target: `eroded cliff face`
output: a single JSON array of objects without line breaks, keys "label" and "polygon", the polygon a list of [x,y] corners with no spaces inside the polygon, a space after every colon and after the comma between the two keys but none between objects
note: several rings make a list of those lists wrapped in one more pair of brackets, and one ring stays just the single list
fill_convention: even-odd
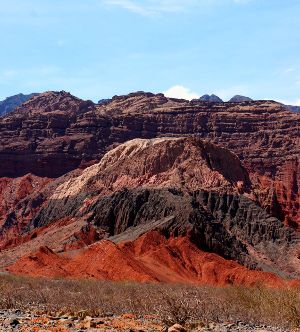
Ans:
[{"label": "eroded cliff face", "polygon": [[[0,178],[0,230],[6,223],[9,223],[9,215],[11,215],[22,206],[22,201],[26,199],[30,199],[36,195],[48,184],[50,180],[46,178],[42,178],[28,174],[24,176],[17,178]],[[30,219],[34,214],[34,206],[32,206],[32,211],[27,215],[24,212],[23,217],[25,220],[27,216],[30,221]],[[7,228],[9,225],[7,224]]]},{"label": "eroded cliff face", "polygon": [[274,179],[270,179],[269,177],[253,174],[252,178],[254,185],[257,189],[258,194],[262,206],[265,207],[268,212],[279,217],[287,225],[299,230],[300,222],[300,169],[299,158],[294,158],[296,159],[287,160],[278,170]]},{"label": "eroded cliff face", "polygon": [[292,229],[299,227],[299,151],[299,115],[287,111],[282,105],[268,101],[236,103],[211,103],[170,99],[160,95],[137,93],[113,98],[110,102],[100,105],[82,101],[64,92],[48,92],[32,99],[14,112],[0,120],[0,160],[3,166],[0,170],[3,203],[0,207],[0,266],[8,266],[25,254],[31,254],[40,246],[49,246],[57,252],[83,248],[103,239],[118,243],[122,241],[133,241],[156,229],[167,238],[184,237],[200,250],[212,252],[226,259],[233,259],[247,267],[276,273],[281,276],[299,277],[299,237]]},{"label": "eroded cliff face", "polygon": [[[287,160],[298,158],[300,153],[299,129],[300,115],[290,112],[280,104],[270,101],[262,101],[238,103],[210,103],[168,99],[162,95],[140,93],[113,98],[110,103],[100,106],[88,101],[83,101],[64,92],[57,93],[49,92],[35,97],[12,113],[0,120],[1,136],[1,176],[15,176],[21,173],[32,173],[50,177],[64,174],[68,171],[77,167],[80,163],[99,159],[114,145],[136,138],[152,138],[172,135],[176,136],[197,135],[227,148],[237,154],[249,170],[272,176],[276,175],[277,169]],[[15,167],[21,156],[24,161],[22,167]],[[42,167],[47,162],[54,167]],[[25,157],[34,159],[31,163]]]},{"label": "eroded cliff face", "polygon": [[[35,227],[41,227],[64,218],[72,217],[80,210],[92,204],[95,200],[125,188],[176,188],[185,192],[200,190],[213,190],[217,192],[237,193],[244,193],[250,197],[253,196],[251,190],[251,183],[247,172],[240,162],[236,155],[225,149],[197,138],[161,138],[159,139],[136,139],[125,143],[107,153],[100,162],[81,171],[72,172],[53,181],[47,186],[32,196],[24,197],[4,218],[0,241],[2,245],[11,237],[11,233],[14,225],[23,225],[22,231],[26,232],[28,222]],[[35,208],[35,213],[27,213]]]},{"label": "eroded cliff face", "polygon": [[[56,239],[56,246],[60,246],[61,250],[75,249],[107,238],[113,241],[127,241],[132,240],[154,229],[159,229],[167,237],[185,236],[200,249],[214,253],[227,259],[233,259],[248,267],[274,272],[283,276],[297,277],[300,272],[297,264],[298,260],[299,242],[297,236],[278,219],[271,216],[260,206],[247,171],[242,165],[237,156],[226,149],[197,138],[160,138],[156,139],[135,139],[119,146],[107,153],[100,162],[83,170],[66,175],[52,182],[39,192],[24,199],[14,211],[14,220],[9,214],[2,228],[2,248],[16,250],[19,245],[30,243],[35,237],[39,238],[39,244],[48,245],[49,239],[46,235],[55,225],[65,235]],[[24,211],[31,211],[32,202],[40,202],[30,220]],[[64,231],[74,224],[73,232]],[[13,239],[12,234],[18,235]]]},{"label": "eroded cliff face", "polygon": [[81,164],[83,151],[88,149],[88,142],[91,134],[82,134],[79,132],[72,134],[68,134],[68,129],[74,123],[86,112],[94,108],[93,102],[83,101],[65,92],[47,92],[31,99],[16,109],[16,110],[0,120],[1,141],[0,154],[1,167],[0,172],[0,177],[15,177],[22,176],[28,173],[43,177],[53,178],[64,174],[76,168]]},{"label": "eroded cliff face", "polygon": [[58,177],[79,167],[83,168],[100,160],[107,151],[119,144],[134,138],[152,138],[166,136],[199,136],[228,149],[237,155],[253,178],[260,178],[252,182],[258,184],[257,195],[261,197],[261,204],[267,206],[266,201],[271,202],[273,207],[267,207],[271,213],[295,227],[299,225],[299,183],[300,127],[300,115],[289,111],[281,104],[270,101],[254,101],[239,103],[209,103],[197,101],[191,102],[167,98],[160,94],[156,95],[142,92],[113,98],[108,104],[96,105],[89,101],[83,101],[64,92],[49,92],[40,95],[25,103],[16,111],[0,120],[0,159],[1,165],[0,176],[16,177],[29,173],[44,177]]}]

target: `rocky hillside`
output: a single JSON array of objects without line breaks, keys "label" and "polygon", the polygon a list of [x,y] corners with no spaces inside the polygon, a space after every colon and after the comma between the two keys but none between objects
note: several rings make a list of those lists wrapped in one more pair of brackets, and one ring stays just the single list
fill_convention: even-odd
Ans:
[{"label": "rocky hillside", "polygon": [[2,101],[0,101],[0,116],[3,116],[13,111],[19,106],[23,103],[26,102],[33,97],[39,95],[36,93],[25,95],[21,93],[10,97],[8,97]]},{"label": "rocky hillside", "polygon": [[[55,177],[61,175],[83,163],[100,159],[111,146],[135,138],[150,138],[169,135],[197,135],[224,146],[235,152],[248,166],[267,174],[275,175],[278,167],[283,165],[286,159],[299,157],[299,115],[290,112],[279,103],[263,101],[257,102],[208,104],[197,101],[190,102],[167,98],[160,94],[138,93],[113,98],[111,102],[105,105],[95,105],[91,102],[83,101],[64,92],[57,93],[49,92],[36,97],[13,113],[0,120],[1,140],[0,160],[2,165],[1,176],[16,176],[28,173],[50,177]],[[56,162],[56,167],[50,168],[46,164]],[[14,167],[22,161],[22,167]],[[256,151],[260,151],[259,157]]]},{"label": "rocky hillside", "polygon": [[[247,283],[243,276],[250,269],[263,270],[262,281],[267,283],[270,277],[263,273],[273,273],[271,279],[281,277],[299,278],[299,234],[294,230],[299,227],[300,145],[300,115],[289,111],[283,105],[270,101],[221,102],[189,101],[167,98],[163,95],[139,92],[123,96],[116,96],[104,103],[96,104],[90,101],[83,101],[63,91],[45,93],[33,98],[0,120],[1,201],[0,208],[0,268],[8,268],[11,272],[30,274],[33,268],[38,275],[62,276],[59,271],[48,269],[48,260],[54,258],[50,266],[63,266],[67,277],[86,277],[86,270],[75,272],[75,267],[88,257],[92,260],[97,259],[98,252],[110,250],[127,266],[123,243],[131,243],[134,248],[141,238],[154,231],[162,241],[159,246],[169,245],[169,239],[174,239],[175,247],[168,247],[172,257],[162,256],[161,266],[168,261],[169,270],[157,274],[153,265],[155,259],[150,252],[155,243],[143,244],[151,257],[149,262],[134,249],[128,279],[170,281],[166,276],[173,274],[178,283],[184,279],[199,283],[203,282],[225,284],[218,270],[214,270],[218,281],[198,277],[204,273],[202,268],[196,271],[177,269],[180,264],[187,267],[187,260],[199,260],[205,265],[206,259],[231,271],[229,260],[233,260],[239,274],[234,279],[231,272],[224,272],[226,283]],[[106,266],[98,265],[88,273],[98,278],[111,275]],[[67,257],[70,250],[78,250],[75,261]],[[178,254],[178,261],[170,259]],[[214,255],[206,256],[207,251]]]},{"label": "rocky hillside", "polygon": [[222,99],[217,96],[213,94],[211,95],[206,94],[204,95],[197,100],[206,102],[215,103],[219,102],[222,103],[223,101]]},{"label": "rocky hillside", "polygon": [[[7,269],[15,274],[45,277],[66,278],[78,278],[119,281],[124,279],[142,282],[156,282],[204,284],[223,286],[230,284],[238,285],[253,286],[258,283],[274,286],[284,286],[285,282],[273,274],[256,271],[250,271],[233,261],[226,260],[215,254],[204,252],[200,250],[185,237],[167,238],[157,231],[152,231],[131,242],[116,244],[110,241],[101,241],[91,246],[87,249],[62,255],[57,254],[47,247],[40,248],[37,252],[23,258]],[[298,284],[294,280],[292,284]]]},{"label": "rocky hillside", "polygon": [[[298,261],[299,240],[297,234],[262,209],[247,171],[236,156],[227,150],[197,138],[161,138],[148,140],[138,139],[124,143],[106,154],[100,162],[83,170],[68,174],[46,184],[36,192],[29,190],[28,195],[4,214],[0,236],[3,251],[0,255],[0,261],[3,266],[14,264],[9,270],[15,273],[32,274],[33,269],[37,275],[62,276],[53,266],[62,266],[64,258],[48,250],[40,252],[36,258],[32,259],[32,254],[40,245],[50,247],[57,252],[79,249],[79,261],[85,257],[81,248],[106,239],[114,243],[126,243],[134,241],[154,230],[167,238],[183,237],[195,247],[195,257],[188,258],[203,260],[203,251],[215,253],[209,258],[217,263],[222,256],[225,271],[226,260],[231,259],[249,268],[275,273],[283,277],[298,277],[300,273]],[[131,263],[127,278],[137,280],[150,280],[169,281],[151,271],[153,266],[142,264],[137,256],[136,268]],[[91,260],[98,260],[94,248],[99,248],[100,252],[112,250],[112,257],[117,255],[122,266],[126,266],[121,249],[106,242],[102,242],[87,253]],[[174,275],[174,281],[181,282],[185,278],[191,282],[206,282],[187,271],[181,272],[186,276],[180,278],[175,263],[170,263],[169,273]],[[106,265],[95,265],[96,271],[101,271],[101,275],[110,275]],[[68,264],[79,264],[71,260],[64,269],[66,276],[72,277],[73,267],[68,273]],[[241,274],[234,279],[246,284],[242,276],[246,271],[237,266]],[[78,270],[73,276],[86,277],[86,270]],[[176,265],[185,264],[183,258],[189,254],[183,253]],[[102,278],[94,272],[88,272],[96,278]],[[207,279],[207,283],[225,282]],[[267,275],[262,274],[263,280],[269,280]],[[150,248],[145,245],[148,252],[153,244],[149,243]],[[30,256],[21,258],[25,253]],[[120,275],[126,276],[124,270]],[[228,276],[226,280],[234,280]]]},{"label": "rocky hillside", "polygon": [[229,101],[230,102],[240,103],[243,102],[254,101],[250,98],[245,96],[240,95],[236,95],[232,97]]},{"label": "rocky hillside", "polygon": [[282,105],[271,101],[250,101],[239,103],[211,103],[170,99],[161,94],[156,95],[142,92],[113,97],[109,103],[96,105],[89,101],[83,101],[65,92],[48,92],[36,97],[23,105],[12,114],[0,119],[0,133],[1,143],[0,147],[1,177],[16,177],[30,173],[43,177],[58,177],[72,170],[85,167],[100,160],[107,151],[119,144],[134,138],[151,138],[167,136],[198,136],[209,140],[234,152],[241,160],[255,182],[262,200],[269,212],[289,224],[295,227],[299,224],[299,193],[300,183],[299,168],[300,142],[299,132],[300,128],[300,115],[291,112]]},{"label": "rocky hillside", "polygon": [[[228,148],[237,154],[249,169],[274,177],[279,169],[287,160],[299,158],[299,115],[289,112],[283,105],[268,101],[261,101],[238,103],[225,103],[209,104],[198,101],[191,102],[166,98],[161,94],[155,95],[148,93],[135,93],[124,96],[114,97],[111,102],[105,105],[96,105],[89,101],[83,101],[64,92],[50,92],[41,95],[24,104],[12,114],[0,119],[1,137],[0,157],[1,163],[1,176],[14,176],[23,175],[29,172],[40,176],[56,177],[76,168],[83,163],[99,160],[112,145],[121,143],[134,138],[152,138],[160,136],[173,136],[196,135]],[[56,167],[48,167],[55,162]],[[15,167],[22,162],[22,167]]]},{"label": "rocky hillside", "polygon": [[288,105],[286,106],[292,111],[300,113],[300,106],[296,106]]}]

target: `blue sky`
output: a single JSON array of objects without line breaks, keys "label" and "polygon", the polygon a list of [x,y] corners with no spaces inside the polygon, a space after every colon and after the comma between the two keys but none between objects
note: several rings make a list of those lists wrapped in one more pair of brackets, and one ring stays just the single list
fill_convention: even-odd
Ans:
[{"label": "blue sky", "polygon": [[274,99],[300,105],[300,0],[294,0],[26,0],[0,0],[0,100],[17,93],[41,92],[48,90],[66,90],[82,98],[96,100],[139,90],[165,93],[173,96],[191,98],[207,93],[215,93],[226,100],[235,94],[243,94],[258,99]]}]

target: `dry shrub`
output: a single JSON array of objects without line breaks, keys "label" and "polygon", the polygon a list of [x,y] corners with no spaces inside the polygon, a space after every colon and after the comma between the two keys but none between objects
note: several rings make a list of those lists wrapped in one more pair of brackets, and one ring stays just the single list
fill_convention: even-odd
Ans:
[{"label": "dry shrub", "polygon": [[36,310],[53,315],[61,315],[72,314],[82,317],[89,315],[96,317],[115,314],[120,315],[126,313],[132,313],[138,315],[156,315],[167,324],[179,323],[183,324],[195,321],[209,322],[236,321],[242,321],[246,323],[284,327],[300,327],[300,294],[299,289],[274,289],[259,287],[248,288],[244,287],[227,287],[221,288],[205,286],[199,287],[188,285],[155,284],[126,282],[55,280],[0,276],[0,309],[11,309]]}]

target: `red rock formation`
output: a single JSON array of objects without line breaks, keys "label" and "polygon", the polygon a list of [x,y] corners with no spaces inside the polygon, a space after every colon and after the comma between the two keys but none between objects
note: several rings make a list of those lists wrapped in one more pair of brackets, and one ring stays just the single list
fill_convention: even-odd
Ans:
[{"label": "red rock formation", "polygon": [[74,177],[58,186],[49,199],[54,200],[62,199],[84,193],[90,193],[94,191],[100,192],[102,196],[112,193],[123,188],[151,187],[158,188],[177,188],[189,191],[204,189],[213,191],[233,193],[251,192],[251,185],[248,173],[243,167],[236,155],[225,149],[197,138],[161,138],[159,139],[135,139],[121,145],[107,153],[100,162],[84,170],[80,176]]},{"label": "red rock formation", "polygon": [[[223,148],[197,138],[161,138],[148,140],[136,139],[122,144],[105,155],[100,162],[84,170],[67,175],[52,182],[38,193],[39,205],[31,220],[23,219],[23,211],[32,206],[30,201],[26,201],[14,213],[16,223],[23,227],[11,229],[15,238],[8,232],[0,233],[3,249],[16,246],[26,242],[31,242],[34,235],[40,238],[39,245],[46,244],[50,240],[43,240],[42,229],[46,230],[48,226],[61,228],[62,232],[66,224],[74,223],[74,232],[68,234],[55,240],[55,246],[67,250],[84,246],[100,239],[120,234],[131,226],[152,225],[153,221],[159,221],[165,218],[171,218],[173,225],[167,226],[165,230],[171,234],[184,235],[189,234],[199,246],[251,267],[259,267],[279,273],[297,276],[300,272],[294,259],[297,254],[293,235],[283,227],[281,222],[267,214],[254,202],[255,196],[247,171],[243,167],[236,155]],[[282,250],[289,254],[289,259],[283,258]],[[76,226],[79,219],[81,223],[81,228]],[[34,196],[31,201],[37,201]],[[6,249],[4,256],[9,253]],[[3,257],[0,253],[0,262]],[[279,252],[275,255],[269,253]]]},{"label": "red rock formation", "polygon": [[[281,273],[299,275],[299,240],[295,234],[283,227],[281,223],[260,208],[257,203],[286,224],[295,228],[299,226],[300,180],[299,158],[300,152],[300,115],[289,112],[282,105],[269,101],[234,103],[219,103],[191,102],[166,98],[162,95],[139,93],[113,98],[111,102],[100,106],[85,102],[64,92],[49,92],[34,98],[9,115],[0,119],[0,176],[9,176],[14,179],[0,178],[0,199],[0,247],[14,247],[0,253],[0,262],[9,262],[35,250],[37,245],[46,245],[57,251],[82,247],[107,236],[113,236],[127,230],[131,226],[160,221],[164,217],[171,218],[174,222],[167,231],[172,235],[189,235],[192,228],[201,240],[193,242],[196,249],[212,250],[226,257],[231,257],[250,267],[252,257],[256,266]],[[111,260],[116,255],[128,270],[136,280],[163,280],[163,276],[176,267],[176,280],[191,278],[191,282],[207,282],[188,275],[189,271],[179,271],[171,259],[169,270],[153,271],[152,263],[157,259],[153,252],[146,260],[146,253],[134,255],[128,248],[101,241],[98,250],[109,250]],[[66,266],[66,276],[77,277],[75,271],[76,260],[49,252],[41,252],[41,260],[51,256],[58,267]],[[170,241],[157,243],[166,258],[169,249],[176,256]],[[78,260],[93,260],[93,249],[78,253]],[[213,273],[222,274],[217,268],[219,263],[226,272],[229,266],[214,257]],[[107,273],[109,279],[114,277],[101,265],[99,279]],[[126,253],[136,265],[130,265],[123,256],[126,248]],[[223,278],[212,281],[212,275],[206,281],[223,284]],[[136,140],[120,145],[127,140],[142,137],[150,140]],[[192,251],[187,251],[183,264],[188,267],[187,257]],[[86,267],[90,275],[97,274],[95,269]],[[231,280],[232,274],[225,272],[225,279]],[[166,135],[174,138],[152,140]],[[181,238],[172,240],[183,250],[179,242]],[[241,270],[241,283],[247,283]],[[58,178],[51,180],[39,178],[36,176]],[[197,252],[204,265],[206,258]],[[182,135],[199,137],[183,139]],[[23,177],[28,172],[36,174]],[[24,258],[24,266],[30,262]],[[109,149],[116,148],[103,156]]]},{"label": "red rock formation", "polygon": [[255,173],[250,174],[254,190],[261,204],[268,212],[282,220],[287,225],[292,227],[299,230],[300,224],[300,164],[298,158],[293,160],[288,160],[279,168],[275,177],[273,178]]},{"label": "red rock formation", "polygon": [[70,254],[55,254],[50,248],[42,247],[37,253],[24,257],[8,268],[10,272],[17,274],[44,277],[83,278],[106,280],[123,280],[181,283],[206,284],[222,286],[230,284],[252,286],[258,283],[274,287],[278,287],[295,284],[300,285],[300,281],[288,282],[275,276],[274,274],[256,271],[251,271],[233,261],[226,260],[217,255],[201,251],[186,238],[181,237],[167,239],[158,232],[150,232],[134,241],[117,245],[109,241],[102,241],[87,248]]},{"label": "red rock formation", "polygon": [[[262,101],[238,103],[220,103],[190,102],[167,98],[160,94],[156,95],[143,93],[137,93],[126,96],[114,97],[110,103],[101,106],[82,101],[64,92],[57,93],[49,92],[36,97],[8,116],[0,119],[0,159],[1,165],[0,176],[17,176],[29,173],[49,177],[56,177],[79,167],[100,159],[111,147],[133,138],[150,138],[169,135],[177,136],[190,135],[197,135],[227,148],[237,154],[248,170],[254,177],[266,177],[275,182],[274,188],[278,204],[270,210],[274,211],[283,210],[283,218],[290,224],[299,224],[298,206],[299,198],[299,186],[292,185],[290,194],[284,194],[285,186],[283,178],[292,177],[300,178],[298,167],[293,167],[296,171],[295,175],[290,174],[285,164],[299,163],[300,147],[300,115],[289,111],[283,105],[270,101]],[[259,187],[258,192],[264,189]],[[265,202],[262,196],[261,203]]]},{"label": "red rock formation", "polygon": [[[47,178],[42,178],[29,174],[24,176],[19,178],[0,178],[0,228],[4,226],[5,227],[4,223],[7,219],[8,215],[13,214],[19,204],[25,199],[32,195],[36,194],[50,182]],[[34,214],[34,209],[30,210],[27,214],[23,215],[24,220],[30,220]]]}]

